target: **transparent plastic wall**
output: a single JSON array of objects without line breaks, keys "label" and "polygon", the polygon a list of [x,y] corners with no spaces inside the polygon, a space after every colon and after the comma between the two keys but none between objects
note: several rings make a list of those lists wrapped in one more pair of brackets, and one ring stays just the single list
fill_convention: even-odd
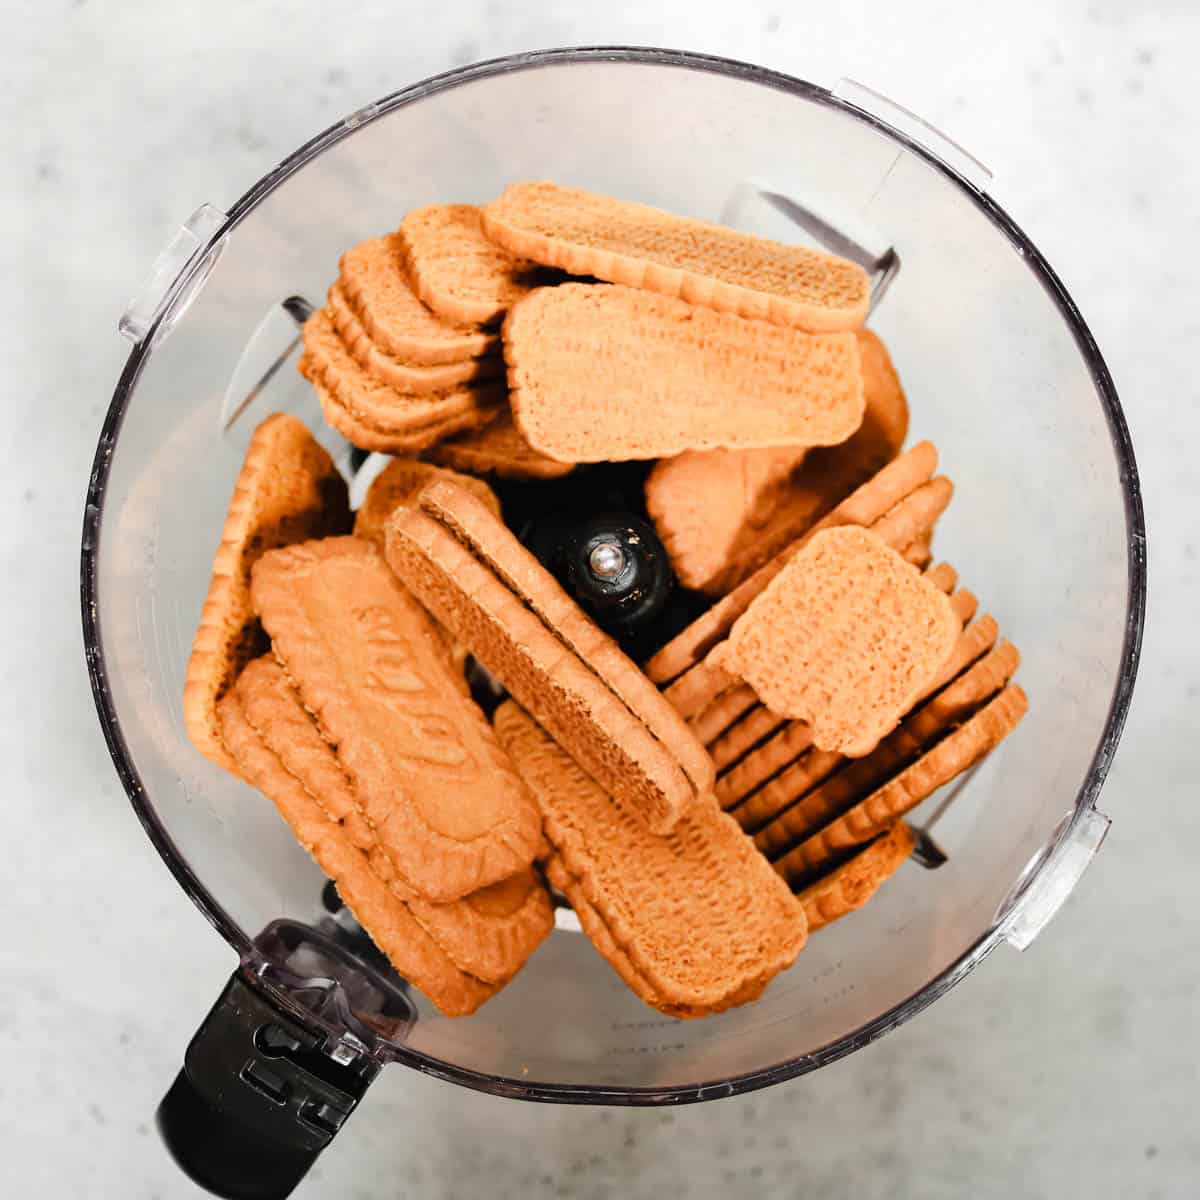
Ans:
[{"label": "transparent plastic wall", "polygon": [[[486,201],[514,178],[548,178],[706,218],[759,223],[745,189],[797,196],[892,248],[901,265],[871,321],[890,346],[912,404],[912,438],[933,438],[957,490],[934,545],[1024,654],[1020,675],[1032,707],[1017,734],[972,777],[938,824],[951,855],[936,871],[906,864],[875,905],[815,936],[796,964],[753,1006],[698,1022],[673,1022],[643,1007],[578,933],[559,929],[506,991],[468,1020],[443,1020],[422,1001],[407,1046],[446,1064],[529,1083],[672,1089],[759,1072],[845,1044],[990,945],[998,915],[1018,877],[1076,804],[1103,732],[1121,659],[1128,591],[1124,494],[1105,414],[1073,333],[1016,246],[961,188],[879,128],[822,101],[743,78],[673,66],[592,60],[489,75],[426,96],[370,121],[286,178],[233,228],[208,280],[174,330],[151,351],[134,386],[113,455],[99,549],[100,629],[113,706],[147,800],[190,869],[249,939],[279,916],[312,921],[320,911],[321,877],[267,801],[206,763],[187,743],[179,706],[185,666],[229,492],[252,428],[271,409],[289,408],[323,431],[316,403],[290,361],[228,429],[230,381],[252,334],[287,296],[320,303],[347,246],[393,227],[409,208],[436,201]],[[321,435],[344,462],[346,445],[326,430]]]}]

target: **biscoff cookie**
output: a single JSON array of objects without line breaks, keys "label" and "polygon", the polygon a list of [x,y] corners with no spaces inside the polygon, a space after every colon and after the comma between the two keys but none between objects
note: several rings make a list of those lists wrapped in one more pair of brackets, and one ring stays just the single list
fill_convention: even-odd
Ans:
[{"label": "biscoff cookie", "polygon": [[1023,688],[1014,683],[1009,685],[969,719],[904,770],[857,804],[843,813],[774,863],[774,870],[794,886],[805,886],[825,864],[842,852],[871,840],[943,785],[971,767],[1012,732],[1029,707]]},{"label": "biscoff cookie", "polygon": [[[711,769],[694,737],[677,717],[634,689],[637,669],[631,662],[620,668],[610,656],[620,654],[610,643],[601,656],[580,631],[577,623],[589,620],[580,612],[569,621],[561,613],[577,607],[501,522],[488,523],[486,510],[477,505],[468,535],[461,520],[423,510],[399,509],[387,527],[387,561],[434,617],[530,711],[589,773],[643,815],[651,829],[664,833],[711,785]],[[559,619],[549,624],[541,613],[551,613]],[[463,537],[474,537],[475,549]]]},{"label": "biscoff cookie", "polygon": [[821,785],[796,798],[754,836],[756,846],[770,858],[778,857],[794,844],[811,835],[863,797],[879,787],[945,733],[964,720],[1006,685],[1019,665],[1019,656],[1013,644],[1004,641],[926,704],[911,714],[866,757],[847,762]]},{"label": "biscoff cookie", "polygon": [[861,424],[864,405],[858,345],[853,333],[811,334],[690,305],[683,301],[623,287],[574,283],[536,289],[510,309],[503,331],[514,420],[533,448],[559,461],[592,462],[659,458],[691,450],[830,445],[845,441]]},{"label": "biscoff cookie", "polygon": [[792,964],[807,934],[802,909],[787,889],[774,886],[769,868],[730,818],[720,813],[710,798],[688,811],[665,837],[650,834],[638,813],[610,795],[583,771],[528,714],[509,701],[498,709],[494,719],[498,735],[542,807],[547,838],[590,906],[599,913],[612,937],[661,1002],[703,1008],[717,1006],[745,984],[762,980]]},{"label": "biscoff cookie", "polygon": [[293,775],[286,771],[247,721],[235,687],[219,703],[219,715],[226,743],[240,775],[275,803],[300,843],[335,884],[344,904],[401,975],[421,991],[447,1016],[469,1015],[500,989],[459,969],[418,922],[405,904],[371,868],[365,851],[355,846],[343,826],[328,816]]},{"label": "biscoff cookie", "polygon": [[410,212],[401,222],[397,235],[413,285],[420,299],[442,319],[458,323],[488,324],[500,318],[518,299],[527,294],[533,284],[529,280],[534,264],[516,258],[482,235],[479,208],[464,204],[434,204]]},{"label": "biscoff cookie", "polygon": [[432,429],[444,434],[474,428],[494,418],[507,396],[503,381],[484,382],[477,387],[461,387],[422,394],[403,392],[372,377],[353,357],[338,334],[328,310],[318,310],[304,323],[303,334],[304,351],[299,364],[300,372],[316,386],[324,407],[326,393],[349,414],[357,426],[373,432],[375,444],[362,448],[399,451],[410,448],[413,441],[423,441]]},{"label": "biscoff cookie", "polygon": [[366,853],[370,867],[406,905],[416,920],[458,968],[488,984],[510,980],[553,927],[553,911],[545,888],[530,868],[457,900],[442,904],[431,902],[409,887],[393,867],[331,745],[321,735],[314,717],[305,708],[278,662],[269,655],[246,666],[236,687],[244,716],[284,770],[294,777],[329,819],[340,824],[353,846]]},{"label": "biscoff cookie", "polygon": [[871,283],[862,267],[847,260],[798,245],[787,245],[658,209],[548,182],[511,183],[500,196],[481,209],[483,234],[513,255],[582,275],[646,290],[745,317],[817,332],[857,329],[867,317]]},{"label": "biscoff cookie", "polygon": [[699,797],[710,793],[716,778],[711,759],[670,704],[611,638],[589,618],[546,568],[514,537],[493,510],[451,480],[433,480],[422,490],[419,500],[421,508],[448,529],[522,599],[565,646],[578,655],[658,741],[669,747]]},{"label": "biscoff cookie", "polygon": [[560,462],[550,458],[533,449],[514,424],[510,410],[506,407],[495,419],[479,429],[441,442],[426,452],[428,460],[462,472],[520,480],[553,480],[569,474],[577,464]]},{"label": "biscoff cookie", "polygon": [[[667,685],[701,660],[728,632],[736,620],[799,549],[802,543],[797,542],[786,548],[657,651],[643,666],[647,674],[659,686]],[[889,463],[842,501],[809,531],[845,524],[872,525],[930,479],[937,465],[937,453],[932,443],[922,441]]]},{"label": "biscoff cookie", "polygon": [[711,1005],[701,1006],[673,1003],[665,1000],[634,964],[614,936],[598,910],[590,904],[580,883],[565,867],[557,854],[552,854],[546,861],[545,869],[548,882],[567,898],[578,918],[581,929],[598,952],[613,968],[626,985],[646,1004],[669,1016],[681,1019],[695,1019],[719,1013],[751,1002],[761,996],[772,976],[765,972],[749,979]]},{"label": "biscoff cookie", "polygon": [[786,547],[896,456],[908,431],[908,404],[885,346],[874,333],[865,329],[857,331],[864,388],[864,415],[859,429],[842,445],[803,452],[784,448],[750,451],[693,451],[658,462],[645,479],[646,508],[668,553],[681,584],[715,597],[726,594]]},{"label": "biscoff cookie", "polygon": [[418,395],[446,391],[468,384],[498,377],[505,372],[503,357],[496,353],[482,357],[431,365],[418,364],[396,357],[380,347],[372,340],[350,304],[342,284],[336,283],[328,290],[327,309],[332,323],[349,352],[364,370],[375,379],[402,392]]},{"label": "biscoff cookie", "polygon": [[237,767],[223,745],[216,707],[246,663],[262,651],[264,638],[250,602],[250,572],[257,559],[268,550],[297,541],[347,532],[351,521],[346,485],[327,453],[297,418],[281,413],[268,416],[254,431],[236,482],[212,569],[212,575],[189,659],[183,697],[184,724],[195,747],[217,765],[236,773]]},{"label": "biscoff cookie", "polygon": [[797,898],[804,908],[810,933],[820,929],[847,914],[863,907],[910,856],[915,845],[915,838],[909,826],[901,820],[861,851],[797,893]]},{"label": "biscoff cookie", "polygon": [[341,256],[339,284],[354,312],[375,345],[388,354],[415,365],[433,366],[496,354],[500,351],[499,334],[473,325],[448,322],[431,311],[417,296],[408,274],[398,236],[369,238]]},{"label": "biscoff cookie", "polygon": [[718,652],[719,664],[747,681],[770,710],[811,724],[815,746],[854,757],[868,753],[904,714],[951,654],[961,627],[946,596],[871,531],[850,526],[819,532],[786,566],[740,618]]},{"label": "biscoff cookie", "polygon": [[371,539],[382,547],[384,539],[384,526],[397,507],[415,504],[418,495],[427,484],[438,479],[447,479],[474,495],[497,516],[501,515],[500,502],[487,483],[474,477],[414,459],[395,458],[372,481],[362,504],[356,513],[353,531],[355,535]]},{"label": "biscoff cookie", "polygon": [[376,545],[362,538],[347,537],[307,543],[272,552],[258,561],[252,575],[252,598],[274,649],[307,708],[314,713],[324,736],[331,741],[383,849],[407,884],[432,901],[449,902],[529,867],[540,842],[537,810],[497,744],[482,713],[465,692],[445,642],[427,614],[390,571]]}]

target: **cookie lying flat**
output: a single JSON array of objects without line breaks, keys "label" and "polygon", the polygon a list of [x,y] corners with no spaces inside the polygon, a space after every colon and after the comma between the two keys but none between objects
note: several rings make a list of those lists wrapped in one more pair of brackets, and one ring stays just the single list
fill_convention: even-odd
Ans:
[{"label": "cookie lying flat", "polygon": [[328,311],[319,309],[306,321],[303,330],[304,351],[299,364],[300,373],[314,383],[327,419],[353,442],[365,449],[401,452],[434,444],[440,437],[478,427],[494,418],[507,395],[502,381],[419,394],[403,392],[374,378],[354,359],[336,331]]},{"label": "cookie lying flat", "polygon": [[395,458],[372,481],[362,504],[356,513],[353,532],[357,536],[369,538],[382,547],[384,538],[384,526],[397,507],[415,503],[419,493],[427,484],[437,479],[446,479],[477,496],[496,516],[500,515],[500,503],[492,489],[482,480],[413,459]]},{"label": "cookie lying flat", "polygon": [[786,245],[648,206],[615,199],[547,182],[510,183],[501,196],[483,207],[481,215],[484,235],[512,254],[567,271],[643,289],[739,315],[818,332],[853,329],[862,324],[868,310],[870,287],[865,271],[849,261],[801,246]]},{"label": "cookie lying flat", "polygon": [[711,596],[723,596],[781,551],[897,455],[908,430],[908,405],[885,346],[871,331],[857,331],[863,375],[865,410],[859,430],[842,445],[801,452],[780,449],[745,451],[694,451],[658,462],[646,478],[645,505],[682,584]]},{"label": "cookie lying flat", "polygon": [[797,798],[754,836],[755,845],[770,858],[778,857],[794,844],[808,837],[884,783],[956,725],[960,724],[1008,683],[1020,662],[1015,646],[1005,640],[939,694],[909,716],[866,757],[839,764],[840,768],[819,786]]},{"label": "cookie lying flat", "polygon": [[339,284],[347,299],[372,341],[384,352],[406,362],[427,366],[458,362],[500,352],[500,336],[474,325],[450,323],[433,313],[417,296],[409,277],[398,238],[394,235],[367,239],[342,256]]},{"label": "cookie lying flat", "polygon": [[219,707],[225,740],[242,776],[271,799],[289,823],[296,837],[337,887],[339,896],[400,974],[414,984],[447,1016],[468,1015],[499,990],[460,970],[415,919],[406,905],[371,868],[366,852],[354,845],[344,826],[329,817],[296,779],[282,767],[247,720],[236,690],[224,696]]},{"label": "cookie lying flat", "polygon": [[627,288],[576,283],[537,289],[511,308],[503,329],[514,420],[531,446],[560,461],[593,462],[659,458],[691,450],[818,446],[843,442],[861,425],[864,404],[858,345],[853,333],[812,334],[696,307],[679,300]]},{"label": "cookie lying flat", "polygon": [[459,471],[522,480],[545,480],[561,478],[572,471],[576,464],[554,460],[533,449],[517,429],[512,419],[511,411],[505,408],[498,417],[481,429],[444,441],[427,452],[428,459]]},{"label": "cookie lying flat", "polygon": [[[953,485],[944,477],[937,477],[909,494],[869,528],[887,546],[897,551],[934,525],[953,496]],[[719,641],[703,660],[687,670],[665,689],[665,694],[680,714],[689,720],[700,714],[724,692],[739,682],[742,677],[730,670],[723,660],[725,642]],[[813,538],[829,528],[858,528],[853,524],[842,526],[832,525],[835,513],[822,521],[726,599],[746,604],[743,615],[782,571],[805,549]],[[756,589],[760,583],[764,586],[751,596],[752,584]]]},{"label": "cookie lying flat", "polygon": [[[702,660],[711,649],[725,637],[734,623],[800,547],[793,543],[718,602],[657,651],[644,665],[647,675],[660,686],[667,685]],[[930,480],[937,465],[937,452],[932,444],[924,440],[884,467],[841,502],[809,531],[844,524],[871,525]]]},{"label": "cookie lying flat", "polygon": [[250,601],[250,570],[265,551],[293,542],[347,532],[351,518],[346,485],[327,454],[298,419],[286,414],[272,414],[254,431],[235,485],[187,669],[183,700],[184,722],[193,744],[215,764],[236,773],[236,766],[223,745],[216,707],[245,664],[263,650],[263,636]]},{"label": "cookie lying flat", "polygon": [[1027,711],[1028,702],[1022,687],[1011,683],[982,709],[899,774],[774,863],[775,871],[795,886],[806,886],[826,864],[844,851],[872,840],[932,793],[980,760],[1013,730]]},{"label": "cookie lying flat", "polygon": [[526,713],[509,701],[494,715],[497,732],[543,810],[547,838],[574,881],[566,883],[568,897],[575,890],[602,919],[611,937],[654,993],[650,1003],[715,1009],[748,985],[751,989],[792,963],[805,942],[806,928],[802,908],[785,888],[770,879],[771,870],[730,818],[720,813],[710,799],[693,807],[666,837],[651,835],[637,812],[613,798],[584,773]]},{"label": "cookie lying flat", "polygon": [[643,816],[653,830],[665,833],[690,806],[711,790],[714,776],[710,760],[681,719],[609,638],[601,632],[502,523],[469,494],[444,483],[433,483],[421,495],[421,511],[402,508],[386,529],[386,554],[394,571],[443,626],[523,704],[527,706],[584,769]]},{"label": "cookie lying flat", "polygon": [[905,822],[897,821],[887,833],[883,834],[856,855],[796,894],[804,908],[811,933],[864,906],[910,855],[915,845],[915,837]]},{"label": "cookie lying flat", "polygon": [[742,615],[719,651],[719,664],[747,681],[770,710],[809,723],[815,746],[855,757],[869,752],[911,706],[952,652],[961,627],[946,596],[871,531],[851,526],[818,532]]},{"label": "cookie lying flat", "polygon": [[513,304],[530,290],[531,284],[522,280],[530,274],[533,264],[520,261],[483,236],[478,208],[469,204],[429,205],[409,213],[401,222],[397,234],[416,293],[429,308],[444,319],[452,322],[486,324],[497,320]]},{"label": "cookie lying flat", "polygon": [[257,562],[252,577],[252,599],[286,672],[336,752],[380,844],[406,884],[429,899],[445,903],[517,873],[530,865],[540,842],[536,808],[500,750],[483,715],[467,695],[440,632],[389,569],[377,547],[366,539],[350,537],[307,543],[271,553]]},{"label": "cookie lying flat", "polygon": [[327,818],[340,824],[353,846],[366,853],[370,867],[408,907],[414,918],[459,969],[487,983],[502,983],[512,978],[553,926],[553,912],[546,890],[530,868],[451,903],[435,904],[410,888],[394,870],[330,744],[324,740],[312,715],[306,711],[277,661],[269,655],[248,665],[235,688],[244,716],[268,750],[278,758],[279,766],[302,785]]},{"label": "cookie lying flat", "polygon": [[475,382],[498,377],[506,371],[503,358],[497,354],[434,365],[423,365],[399,358],[385,351],[374,342],[357,316],[340,283],[335,283],[328,292],[327,309],[334,326],[350,354],[367,373],[380,382],[404,392],[419,395],[454,389]]}]

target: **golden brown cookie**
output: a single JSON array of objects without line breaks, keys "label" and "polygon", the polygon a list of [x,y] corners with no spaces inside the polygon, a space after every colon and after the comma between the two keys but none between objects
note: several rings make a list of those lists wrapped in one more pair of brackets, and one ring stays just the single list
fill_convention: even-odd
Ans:
[{"label": "golden brown cookie", "polygon": [[786,245],[654,208],[547,182],[510,183],[502,195],[482,208],[482,229],[488,238],[512,254],[564,270],[654,292],[747,317],[819,332],[855,329],[867,316],[870,290],[867,273],[849,261],[801,246]]},{"label": "golden brown cookie", "polygon": [[980,760],[1013,730],[1027,711],[1028,700],[1021,686],[1011,683],[983,708],[900,773],[775,862],[774,869],[794,886],[806,886],[822,866],[843,852],[873,839],[932,793]]},{"label": "golden brown cookie", "polygon": [[469,1015],[499,990],[460,970],[415,919],[409,908],[371,868],[365,851],[355,846],[343,826],[328,816],[294,777],[284,770],[245,717],[236,689],[224,697],[219,707],[225,741],[241,775],[271,799],[287,821],[296,837],[337,887],[341,899],[400,974],[420,990],[447,1016]]},{"label": "golden brown cookie", "polygon": [[605,635],[600,632],[506,527],[468,494],[439,483],[425,489],[421,510],[399,509],[386,530],[386,552],[390,565],[441,624],[521,702],[526,705],[588,772],[644,816],[651,828],[663,833],[713,784],[711,763],[682,721]]},{"label": "golden brown cookie", "polygon": [[904,821],[897,821],[889,830],[851,858],[796,894],[804,907],[810,932],[817,930],[847,914],[864,906],[910,855],[915,845],[914,834]]},{"label": "golden brown cookie", "polygon": [[497,745],[484,716],[462,689],[461,677],[437,628],[388,567],[376,546],[365,539],[350,537],[308,543],[273,552],[258,561],[252,576],[252,598],[279,658],[307,708],[316,715],[322,733],[334,746],[381,846],[407,885],[432,901],[447,902],[518,873],[532,862],[540,840],[536,808]]},{"label": "golden brown cookie", "polygon": [[772,885],[769,867],[729,817],[721,814],[710,798],[692,808],[665,837],[650,834],[637,811],[608,795],[521,709],[511,701],[498,708],[495,721],[499,736],[542,807],[547,838],[576,883],[567,886],[600,915],[616,944],[653,991],[652,1003],[715,1009],[743,987],[763,981],[791,964],[804,943],[806,930],[802,909],[787,890]]},{"label": "golden brown cookie", "polygon": [[428,366],[458,362],[500,352],[500,335],[469,324],[457,324],[443,320],[423,304],[412,287],[397,235],[367,239],[342,256],[339,283],[347,299],[372,341],[384,352],[410,363]]},{"label": "golden brown cookie", "polygon": [[422,394],[403,392],[372,377],[352,356],[338,334],[327,309],[315,312],[305,323],[303,331],[304,352],[299,363],[300,372],[315,385],[326,418],[350,440],[365,449],[400,452],[429,446],[449,434],[479,427],[493,419],[507,398],[503,381],[486,382],[474,387],[460,387]]},{"label": "golden brown cookie", "polygon": [[415,363],[388,353],[372,340],[351,305],[342,284],[335,282],[328,292],[327,310],[334,327],[351,355],[366,372],[380,382],[404,392],[419,395],[451,390],[469,384],[498,377],[506,372],[503,357],[496,352],[483,357],[430,365]]},{"label": "golden brown cookie", "polygon": [[369,866],[408,907],[414,918],[459,969],[487,983],[499,984],[511,979],[553,927],[553,912],[545,888],[530,868],[450,903],[432,903],[410,887],[393,867],[331,745],[321,735],[314,717],[306,711],[278,662],[269,655],[248,665],[235,688],[244,716],[268,750],[276,756],[280,768],[291,775],[330,820],[339,824],[354,847],[366,853]]},{"label": "golden brown cookie", "polygon": [[483,236],[478,207],[464,204],[434,204],[409,212],[396,231],[414,287],[421,300],[442,319],[458,323],[488,324],[500,318],[508,308],[530,290],[531,284],[525,281],[533,264],[522,262]]},{"label": "golden brown cookie", "polygon": [[896,456],[908,430],[908,405],[885,347],[870,330],[857,331],[862,367],[865,409],[859,430],[845,443],[804,453],[782,449],[747,451],[693,451],[659,462],[646,478],[645,491],[647,509],[682,584],[714,597],[724,595],[807,531],[817,521]]},{"label": "golden brown cookie", "polygon": [[810,725],[815,746],[854,757],[868,753],[912,705],[951,654],[961,628],[947,596],[873,532],[853,525],[818,532],[778,575],[735,624],[726,642],[715,653],[720,665],[748,682],[768,709]]},{"label": "golden brown cookie", "polygon": [[558,462],[533,449],[515,427],[510,410],[506,408],[494,420],[478,430],[454,437],[435,446],[425,454],[429,460],[459,471],[514,479],[545,480],[560,478],[573,471],[575,464]]},{"label": "golden brown cookie", "polygon": [[860,426],[864,405],[858,346],[853,333],[813,334],[693,306],[681,300],[616,286],[573,283],[535,290],[512,307],[503,328],[514,421],[529,444],[559,461],[592,462],[658,458],[696,449],[818,446],[843,442]]},{"label": "golden brown cookie", "polygon": [[254,432],[237,479],[213,565],[212,576],[188,664],[183,699],[184,722],[193,744],[215,764],[236,773],[236,766],[223,745],[216,708],[219,699],[228,691],[242,667],[265,647],[265,640],[250,601],[250,571],[257,559],[268,550],[297,541],[346,532],[350,522],[347,488],[329,456],[297,418],[281,413],[268,416]]},{"label": "golden brown cookie", "polygon": [[429,483],[439,478],[448,480],[477,496],[496,516],[500,515],[500,503],[492,489],[483,480],[413,459],[396,458],[372,481],[362,504],[357,511],[353,531],[355,535],[371,539],[382,547],[384,538],[384,526],[397,507],[415,504],[420,491]]},{"label": "golden brown cookie", "polygon": [[[703,659],[712,647],[725,637],[736,620],[803,544],[802,539],[789,546],[704,613],[651,657],[644,666],[649,677],[660,686],[668,684]],[[871,526],[930,479],[937,465],[937,452],[930,442],[920,442],[881,469],[842,501],[808,532],[843,524]]]}]

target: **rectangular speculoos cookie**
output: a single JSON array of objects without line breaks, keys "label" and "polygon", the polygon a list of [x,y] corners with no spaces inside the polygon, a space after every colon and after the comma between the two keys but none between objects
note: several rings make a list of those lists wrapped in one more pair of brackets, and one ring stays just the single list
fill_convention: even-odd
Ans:
[{"label": "rectangular speculoos cookie", "polygon": [[421,510],[398,510],[386,531],[386,554],[392,568],[437,619],[531,712],[593,777],[643,814],[650,827],[664,833],[697,798],[709,794],[715,779],[711,761],[679,716],[607,636],[603,635],[502,522],[463,490],[438,482],[421,493]]},{"label": "rectangular speculoos cookie", "polygon": [[568,894],[576,890],[602,920],[614,943],[653,992],[642,997],[655,1004],[716,1010],[744,989],[752,993],[774,974],[790,965],[805,943],[806,927],[802,909],[787,888],[770,879],[771,869],[730,817],[719,812],[711,798],[691,809],[665,837],[651,834],[635,811],[612,797],[571,760],[526,712],[510,701],[497,710],[495,722],[499,736],[542,807],[547,837],[571,880],[566,880]]},{"label": "rectangular speculoos cookie", "polygon": [[[553,913],[546,890],[531,868],[449,903],[433,903],[414,891],[398,875],[376,835],[331,745],[322,737],[314,718],[305,708],[277,660],[268,655],[248,665],[235,688],[242,715],[278,762],[269,765],[272,777],[262,779],[263,790],[295,829],[315,803],[326,818],[338,824],[353,846],[367,855],[367,866],[404,902],[417,922],[459,969],[487,984],[502,984],[512,978],[553,926]],[[302,786],[312,803],[298,810],[291,801],[293,780]]]},{"label": "rectangular speculoos cookie", "polygon": [[406,884],[429,899],[446,903],[529,867],[541,842],[537,810],[497,743],[481,711],[466,694],[445,642],[425,611],[392,574],[377,547],[367,539],[350,537],[302,544],[264,556],[253,570],[252,597],[276,654],[337,755],[386,854]]},{"label": "rectangular speculoos cookie", "polygon": [[746,317],[818,332],[855,329],[867,318],[870,280],[860,266],[843,259],[805,247],[779,243],[649,206],[616,199],[545,181],[511,183],[500,196],[481,209],[483,234],[512,254],[573,273],[642,289]]},{"label": "rectangular speculoos cookie", "polygon": [[536,290],[512,307],[503,329],[514,420],[532,447],[559,461],[588,462],[657,458],[692,450],[831,445],[847,440],[862,422],[864,403],[858,344],[853,333],[811,334],[693,306],[679,300],[618,286],[575,283]]},{"label": "rectangular speculoos cookie", "polygon": [[194,745],[214,763],[236,773],[237,768],[223,744],[216,706],[248,661],[262,651],[262,635],[250,598],[250,570],[263,553],[279,546],[349,531],[351,521],[347,488],[330,457],[297,418],[279,412],[264,419],[252,435],[233,492],[212,569],[212,575],[187,668],[183,699],[184,724]]}]

